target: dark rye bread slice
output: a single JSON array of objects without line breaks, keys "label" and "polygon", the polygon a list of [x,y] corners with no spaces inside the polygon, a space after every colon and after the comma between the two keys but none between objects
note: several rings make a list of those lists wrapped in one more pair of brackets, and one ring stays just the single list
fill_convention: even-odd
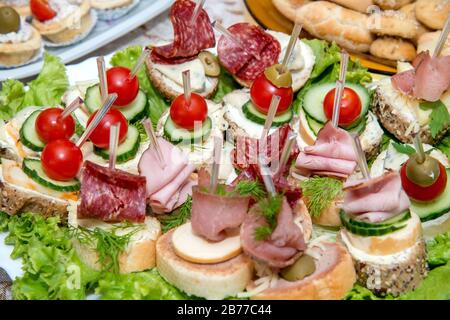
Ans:
[{"label": "dark rye bread slice", "polygon": [[[177,97],[182,93],[175,90],[169,85],[167,83],[164,75],[153,67],[153,63],[149,58],[146,61],[147,70],[147,74],[148,74],[153,85],[164,97],[170,100],[174,100]],[[219,82],[219,77],[207,77],[207,80],[210,81],[210,85],[208,89],[203,92],[199,93],[202,96],[206,98],[210,98],[214,95],[217,90]]]}]

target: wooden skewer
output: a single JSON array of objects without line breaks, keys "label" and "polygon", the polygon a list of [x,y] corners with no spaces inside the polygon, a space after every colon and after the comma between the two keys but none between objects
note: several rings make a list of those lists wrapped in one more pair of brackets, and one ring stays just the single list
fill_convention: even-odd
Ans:
[{"label": "wooden skewer", "polygon": [[298,23],[296,23],[292,32],[288,46],[283,59],[282,66],[282,72],[286,72],[288,68],[288,64],[292,54],[293,50],[294,49],[302,29],[302,25]]},{"label": "wooden skewer", "polygon": [[130,74],[129,79],[133,79],[138,73],[148,56],[150,52],[147,48],[144,48],[138,60],[134,66]]},{"label": "wooden skewer", "polygon": [[165,163],[164,158],[162,152],[152,125],[151,119],[147,118],[149,119],[145,119],[142,123],[150,140],[152,147],[155,149],[158,162],[161,168],[165,168]]},{"label": "wooden skewer", "polygon": [[62,119],[66,118],[68,116],[74,112],[74,111],[80,107],[83,102],[83,99],[80,97],[78,97],[70,103],[63,111],[59,117]]},{"label": "wooden skewer", "polygon": [[187,105],[190,105],[191,101],[191,91],[190,74],[190,70],[184,70],[182,74],[183,80],[183,84],[185,101]]},{"label": "wooden skewer", "polygon": [[117,152],[119,140],[120,127],[120,123],[116,123],[110,127],[110,131],[109,152],[109,169],[114,170],[116,165]]},{"label": "wooden skewer", "polygon": [[437,44],[434,51],[433,57],[438,57],[442,51],[447,40],[448,36],[450,32],[450,13],[449,13],[444,27],[441,33]]},{"label": "wooden skewer", "polygon": [[279,105],[281,98],[280,96],[274,95],[273,95],[265,123],[263,131],[261,135],[260,140],[262,142],[266,140],[271,127]]},{"label": "wooden skewer", "polygon": [[297,135],[295,132],[290,132],[283,148],[280,160],[278,172],[276,173],[281,173],[281,172],[286,165],[288,161],[291,154],[292,149],[296,141]]},{"label": "wooden skewer", "polygon": [[358,159],[358,164],[363,175],[364,179],[368,180],[372,177],[370,177],[370,172],[367,163],[364,151],[363,151],[360,140],[359,135],[354,135],[353,137],[354,145],[354,149],[357,155]]},{"label": "wooden skewer", "polygon": [[214,139],[214,154],[213,158],[212,171],[210,181],[210,191],[211,193],[215,193],[217,188],[221,159],[222,150],[223,146],[223,140],[221,137],[215,136]]},{"label": "wooden skewer", "polygon": [[105,101],[108,95],[108,89],[107,85],[106,72],[105,61],[103,56],[101,56],[97,58],[97,64],[99,81],[99,85],[101,97],[102,99],[102,103]]},{"label": "wooden skewer", "polygon": [[113,93],[108,95],[101,109],[98,111],[93,119],[82,135],[77,143],[77,147],[81,148],[84,143],[86,142],[90,135],[94,130],[109,110],[117,98],[117,94]]},{"label": "wooden skewer", "polygon": [[197,19],[204,5],[205,1],[206,0],[201,0],[197,1],[193,14],[191,18],[190,22],[191,26]]}]

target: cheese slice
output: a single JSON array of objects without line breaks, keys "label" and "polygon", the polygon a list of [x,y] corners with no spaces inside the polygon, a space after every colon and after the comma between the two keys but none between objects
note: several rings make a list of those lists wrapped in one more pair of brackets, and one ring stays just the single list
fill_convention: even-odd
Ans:
[{"label": "cheese slice", "polygon": [[239,234],[231,236],[220,242],[211,242],[195,234],[192,229],[191,223],[186,223],[175,230],[172,236],[172,244],[175,251],[178,256],[190,262],[206,264],[214,264],[226,261],[240,254],[242,250]]},{"label": "cheese slice", "polygon": [[191,86],[192,90],[199,92],[203,91],[206,83],[206,77],[204,68],[202,63],[199,58],[194,59],[194,60],[179,64],[172,65],[168,64],[154,64],[154,68],[171,80],[175,82],[178,86],[183,87],[183,82],[182,73],[187,70],[191,71],[190,72],[190,78]]}]

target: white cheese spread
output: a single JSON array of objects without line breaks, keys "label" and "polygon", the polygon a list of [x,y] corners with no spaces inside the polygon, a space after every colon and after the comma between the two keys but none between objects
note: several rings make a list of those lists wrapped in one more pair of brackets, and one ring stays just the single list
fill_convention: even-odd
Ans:
[{"label": "white cheese spread", "polygon": [[205,89],[207,81],[203,65],[199,58],[194,59],[194,60],[179,64],[172,65],[168,64],[154,64],[153,67],[161,73],[167,78],[173,81],[173,86],[176,87],[176,91],[183,92],[183,84],[182,73],[187,70],[190,70],[190,81],[192,90],[196,92],[201,92]]},{"label": "white cheese spread", "polygon": [[52,9],[56,12],[56,16],[53,18],[44,22],[44,24],[52,24],[60,21],[66,18],[77,11],[79,8],[77,1],[71,2],[73,1],[63,0],[49,0],[49,4]]},{"label": "white cheese spread", "polygon": [[20,25],[20,29],[16,32],[12,32],[4,34],[0,34],[0,43],[22,43],[27,41],[31,39],[33,31],[31,25],[26,22],[24,17],[21,17]]}]

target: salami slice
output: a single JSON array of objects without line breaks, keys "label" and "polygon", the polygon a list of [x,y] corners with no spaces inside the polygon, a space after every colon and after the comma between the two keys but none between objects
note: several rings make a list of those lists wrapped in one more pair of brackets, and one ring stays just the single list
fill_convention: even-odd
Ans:
[{"label": "salami slice", "polygon": [[151,59],[156,63],[175,64],[190,61],[185,58],[192,59],[201,51],[215,46],[215,36],[208,14],[202,9],[196,20],[191,23],[191,18],[194,12],[196,4],[189,0],[177,0],[173,5],[170,12],[170,17],[174,32],[174,41],[170,44],[153,48]]},{"label": "salami slice", "polygon": [[281,50],[280,44],[274,37],[267,33],[259,27],[248,23],[239,23],[227,28],[238,41],[233,41],[223,36],[219,39],[218,46],[218,53],[220,61],[225,68],[231,73],[241,79],[247,81],[251,81],[255,79],[268,67],[277,63]]},{"label": "salami slice", "polygon": [[119,222],[123,221],[140,222],[144,222],[146,213],[146,178],[141,176],[136,176],[120,170],[111,170],[86,160],[82,175],[82,184],[80,192],[81,203],[78,207],[78,218],[93,218],[108,222]]}]

